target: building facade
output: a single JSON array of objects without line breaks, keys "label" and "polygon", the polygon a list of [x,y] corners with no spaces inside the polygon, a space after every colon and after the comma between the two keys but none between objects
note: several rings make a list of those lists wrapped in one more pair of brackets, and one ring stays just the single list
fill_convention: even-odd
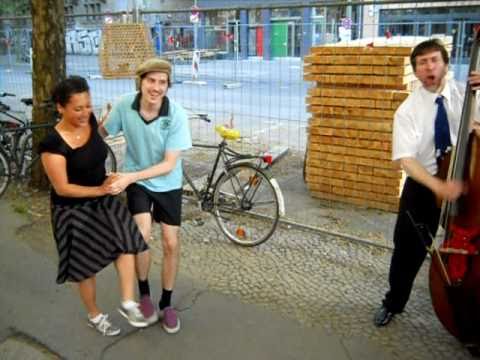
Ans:
[{"label": "building facade", "polygon": [[[67,27],[72,28],[99,28],[105,20],[105,13],[141,13],[142,19],[151,27],[157,53],[186,49],[212,49],[227,57],[247,58],[254,56],[269,59],[281,57],[302,57],[309,52],[311,46],[351,39],[384,36],[387,32],[396,35],[429,36],[437,34],[451,35],[455,44],[452,55],[459,58],[466,57],[472,38],[474,24],[480,22],[480,1],[441,1],[380,5],[336,5],[329,2],[324,6],[301,6],[304,1],[294,0],[244,0],[240,1],[220,0],[65,0],[65,11],[67,15]],[[199,9],[197,14],[194,5]]]}]

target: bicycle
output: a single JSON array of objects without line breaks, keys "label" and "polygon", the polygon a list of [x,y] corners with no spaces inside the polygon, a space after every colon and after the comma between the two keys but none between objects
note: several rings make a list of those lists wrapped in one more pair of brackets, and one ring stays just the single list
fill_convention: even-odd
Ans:
[{"label": "bicycle", "polygon": [[[4,115],[0,119],[0,129],[16,128],[28,125],[27,124],[27,120],[19,117],[13,114],[9,106],[0,101],[0,114]],[[12,133],[8,132],[3,132],[0,137],[0,143],[4,146],[4,150],[11,151],[13,144],[13,137]],[[32,106],[32,98],[23,98],[19,100],[27,106]],[[4,92],[0,93],[0,97],[12,96],[13,97],[16,95],[14,94]],[[29,134],[26,131],[24,134],[25,135]]]},{"label": "bicycle", "polygon": [[[40,156],[33,148],[32,136],[34,131],[41,128],[53,128],[56,123],[44,123],[46,124],[27,125],[23,125],[15,127],[0,128],[0,140],[8,135],[10,142],[6,145],[0,142],[0,197],[4,194],[8,186],[12,179],[19,181],[28,180],[33,166],[38,160]],[[115,154],[107,143],[107,158],[105,166],[107,173],[112,172],[116,172],[117,164]]]},{"label": "bicycle", "polygon": [[[244,246],[254,246],[262,243],[269,239],[277,228],[280,217],[285,214],[285,209],[283,196],[277,181],[273,177],[269,169],[274,163],[271,155],[267,154],[260,155],[242,154],[232,149],[228,145],[227,140],[237,140],[240,136],[240,131],[217,126],[215,130],[223,139],[218,145],[192,144],[196,147],[217,150],[215,161],[207,176],[206,182],[202,188],[198,189],[183,165],[183,176],[186,184],[183,188],[183,198],[187,201],[193,200],[197,202],[201,210],[211,213],[215,218],[218,225],[225,236],[234,243]],[[223,168],[219,175],[215,176],[221,160]],[[208,118],[204,117],[201,119],[210,122]]]}]

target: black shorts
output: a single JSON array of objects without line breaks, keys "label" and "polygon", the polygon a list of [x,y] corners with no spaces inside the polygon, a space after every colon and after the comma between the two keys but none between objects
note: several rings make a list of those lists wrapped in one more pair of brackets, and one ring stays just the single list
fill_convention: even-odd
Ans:
[{"label": "black shorts", "polygon": [[173,190],[165,192],[153,192],[141,185],[135,183],[128,186],[126,190],[128,202],[128,207],[132,215],[143,213],[151,213],[155,222],[161,222],[167,224],[167,225],[180,226],[181,222],[182,193],[182,189]]}]

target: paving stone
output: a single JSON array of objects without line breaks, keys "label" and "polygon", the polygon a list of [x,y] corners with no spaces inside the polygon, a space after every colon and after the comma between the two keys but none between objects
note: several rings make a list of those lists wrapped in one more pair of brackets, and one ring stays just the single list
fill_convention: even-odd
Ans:
[{"label": "paving stone", "polygon": [[[262,245],[252,248],[243,248],[232,243],[218,232],[215,221],[212,216],[205,216],[203,226],[196,226],[186,223],[182,230],[182,248],[181,271],[183,275],[205,282],[210,289],[239,297],[244,302],[258,304],[308,326],[321,326],[340,336],[347,341],[352,337],[362,337],[373,341],[394,354],[399,359],[470,359],[470,355],[442,326],[433,312],[428,291],[428,260],[423,266],[415,283],[411,298],[405,312],[397,316],[388,327],[379,329],[372,325],[373,313],[379,305],[388,285],[388,270],[391,254],[389,250],[348,241],[340,238],[292,228],[279,227],[272,238]],[[212,239],[207,244],[203,242],[203,238]],[[161,251],[159,241],[154,244]]]}]

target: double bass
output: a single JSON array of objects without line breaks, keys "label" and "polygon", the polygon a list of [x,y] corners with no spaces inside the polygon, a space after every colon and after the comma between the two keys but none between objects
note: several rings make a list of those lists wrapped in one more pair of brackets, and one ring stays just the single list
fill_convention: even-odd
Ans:
[{"label": "double bass", "polygon": [[[471,123],[474,117],[476,106],[475,92],[467,82],[457,142],[449,160],[447,177],[452,180],[458,180],[464,183],[465,191],[463,195],[453,202],[443,200],[440,222],[445,231],[443,241],[438,247],[434,245],[429,249],[432,259],[429,271],[429,283],[432,305],[439,320],[448,331],[468,348],[472,355],[480,355],[480,138],[471,131]],[[479,58],[480,28],[476,27],[471,53],[469,72],[479,70]]]}]

